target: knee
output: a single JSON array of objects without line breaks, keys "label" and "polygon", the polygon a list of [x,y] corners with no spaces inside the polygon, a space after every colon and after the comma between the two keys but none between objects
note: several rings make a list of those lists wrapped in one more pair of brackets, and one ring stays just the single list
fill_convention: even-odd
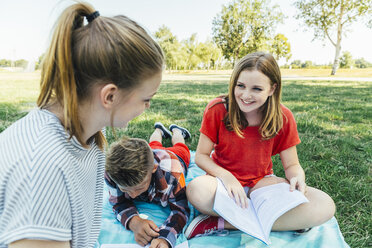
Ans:
[{"label": "knee", "polygon": [[334,216],[336,209],[336,208],[335,204],[333,200],[329,195],[322,191],[318,190],[317,195],[317,199],[316,197],[317,204],[315,204],[317,207],[316,215],[313,215],[315,221],[317,222],[316,225],[320,225],[329,220]]},{"label": "knee", "polygon": [[324,206],[326,210],[324,214],[324,217],[325,221],[326,221],[332,218],[335,214],[336,210],[336,206],[332,198],[327,194],[323,192],[325,195]]},{"label": "knee", "polygon": [[201,176],[194,179],[187,185],[186,190],[186,194],[189,201],[194,206],[206,201],[210,200],[211,196],[214,196],[211,198],[214,198],[216,188],[214,187],[213,186],[213,180],[211,180],[210,176]]}]

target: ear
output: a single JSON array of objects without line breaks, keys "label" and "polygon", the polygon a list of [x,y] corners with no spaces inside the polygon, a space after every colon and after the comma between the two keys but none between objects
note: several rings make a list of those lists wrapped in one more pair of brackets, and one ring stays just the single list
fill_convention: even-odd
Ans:
[{"label": "ear", "polygon": [[102,104],[104,108],[109,109],[113,108],[114,105],[117,100],[119,91],[118,87],[114,84],[113,83],[109,83],[109,84],[104,85],[101,89],[99,93],[101,104]]},{"label": "ear", "polygon": [[269,96],[272,96],[275,91],[276,87],[277,87],[277,83],[274,83],[271,88],[269,94]]}]

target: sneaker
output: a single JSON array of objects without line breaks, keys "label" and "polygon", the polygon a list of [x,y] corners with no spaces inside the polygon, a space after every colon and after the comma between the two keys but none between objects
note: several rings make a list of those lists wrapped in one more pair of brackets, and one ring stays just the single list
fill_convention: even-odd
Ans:
[{"label": "sneaker", "polygon": [[157,128],[161,130],[162,132],[162,137],[165,138],[171,138],[172,136],[171,132],[167,129],[165,127],[161,122],[156,122],[154,125],[155,130]]},{"label": "sneaker", "polygon": [[198,216],[193,220],[191,222],[185,231],[185,235],[187,239],[190,239],[194,237],[207,236],[211,235],[216,234],[219,236],[225,236],[229,234],[229,231],[227,230],[222,229],[218,229],[218,221],[219,217],[211,216],[202,214]]},{"label": "sneaker", "polygon": [[171,124],[169,127],[169,129],[172,133],[174,131],[171,131],[175,128],[179,129],[180,130],[181,130],[183,138],[186,139],[191,138],[191,134],[190,133],[187,129],[182,127],[175,124]]}]

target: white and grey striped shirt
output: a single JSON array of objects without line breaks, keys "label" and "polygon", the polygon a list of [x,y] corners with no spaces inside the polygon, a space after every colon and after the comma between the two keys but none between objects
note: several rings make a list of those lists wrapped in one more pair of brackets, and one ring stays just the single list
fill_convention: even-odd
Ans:
[{"label": "white and grey striped shirt", "polygon": [[23,239],[35,239],[63,241],[71,241],[71,248],[94,247],[99,234],[102,208],[104,160],[104,153],[93,143],[89,149],[84,149],[74,137],[68,142],[68,136],[58,118],[49,111],[37,109],[31,111],[28,115],[14,123],[7,129],[0,134],[0,248],[6,247],[9,243]]}]

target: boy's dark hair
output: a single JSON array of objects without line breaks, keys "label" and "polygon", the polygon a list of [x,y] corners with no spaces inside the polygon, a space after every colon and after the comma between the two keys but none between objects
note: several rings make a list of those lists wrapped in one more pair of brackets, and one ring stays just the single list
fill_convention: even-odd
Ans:
[{"label": "boy's dark hair", "polygon": [[142,183],[146,176],[153,167],[154,159],[152,151],[148,144],[145,140],[136,138],[122,138],[120,141],[113,143],[107,153],[106,160],[106,167],[105,165],[106,172],[113,181],[120,186],[127,187],[132,187]]}]

